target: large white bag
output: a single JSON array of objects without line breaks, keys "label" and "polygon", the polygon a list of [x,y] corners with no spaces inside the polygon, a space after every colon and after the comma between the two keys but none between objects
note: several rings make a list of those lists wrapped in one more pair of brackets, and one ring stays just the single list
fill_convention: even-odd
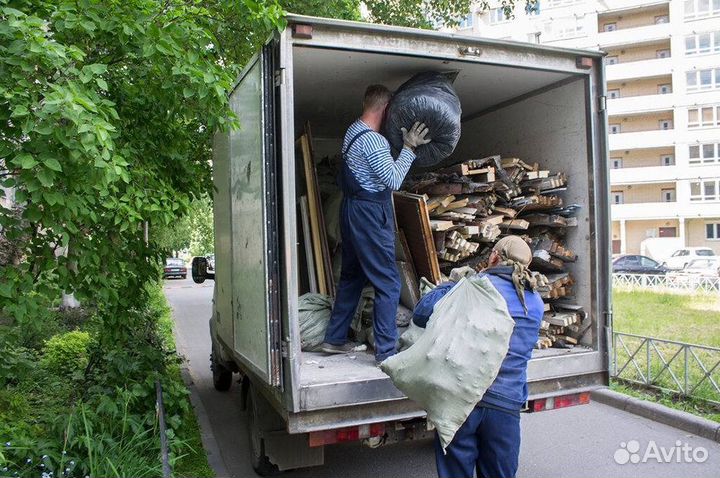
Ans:
[{"label": "large white bag", "polygon": [[444,450],[494,380],[506,355],[514,325],[514,321],[509,314],[505,300],[486,277],[473,276],[461,280],[451,291],[436,304],[425,331],[410,348],[393,356],[382,362],[381,369],[388,374],[397,388],[426,410],[428,420],[435,426]]}]

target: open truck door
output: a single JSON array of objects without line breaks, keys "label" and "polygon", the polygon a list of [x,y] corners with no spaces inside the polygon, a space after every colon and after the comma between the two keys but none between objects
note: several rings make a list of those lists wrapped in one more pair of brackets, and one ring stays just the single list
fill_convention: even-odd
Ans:
[{"label": "open truck door", "polygon": [[213,169],[215,191],[216,251],[216,284],[213,340],[220,340],[255,378],[274,387],[282,388],[280,341],[281,337],[278,295],[278,241],[276,153],[275,134],[276,121],[274,77],[278,51],[277,42],[271,42],[246,66],[234,88],[230,99],[232,109],[237,113],[240,126],[233,131],[216,134],[214,147],[222,154],[215,154]]}]

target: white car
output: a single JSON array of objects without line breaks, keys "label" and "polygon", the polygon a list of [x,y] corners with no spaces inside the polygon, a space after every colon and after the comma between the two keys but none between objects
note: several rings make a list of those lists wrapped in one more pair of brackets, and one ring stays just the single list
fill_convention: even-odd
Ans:
[{"label": "white car", "polygon": [[717,257],[713,250],[707,247],[686,247],[675,251],[663,264],[669,269],[674,270],[679,270],[683,269],[692,261],[696,259],[704,259]]},{"label": "white car", "polygon": [[720,257],[709,257],[702,259],[694,259],[682,270],[681,274],[702,277],[712,277],[716,278],[720,277]]}]

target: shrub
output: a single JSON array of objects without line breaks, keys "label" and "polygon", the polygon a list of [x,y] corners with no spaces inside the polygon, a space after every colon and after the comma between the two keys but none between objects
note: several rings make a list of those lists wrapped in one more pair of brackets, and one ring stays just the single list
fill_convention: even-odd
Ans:
[{"label": "shrub", "polygon": [[66,375],[70,375],[77,371],[82,371],[88,366],[88,349],[91,343],[92,339],[89,333],[81,331],[72,331],[65,333],[56,335],[50,338],[45,344],[43,350],[42,365],[48,372]]}]

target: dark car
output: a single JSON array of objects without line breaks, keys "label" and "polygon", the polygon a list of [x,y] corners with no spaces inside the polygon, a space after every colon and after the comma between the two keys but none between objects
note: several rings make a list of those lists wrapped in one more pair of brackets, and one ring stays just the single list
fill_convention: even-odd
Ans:
[{"label": "dark car", "polygon": [[616,258],[613,262],[613,273],[620,273],[647,274],[665,274],[668,270],[667,268],[658,262],[648,257],[640,255],[626,255]]},{"label": "dark car", "polygon": [[163,277],[166,278],[179,277],[183,279],[187,278],[187,268],[184,261],[179,258],[168,258],[165,265]]}]

